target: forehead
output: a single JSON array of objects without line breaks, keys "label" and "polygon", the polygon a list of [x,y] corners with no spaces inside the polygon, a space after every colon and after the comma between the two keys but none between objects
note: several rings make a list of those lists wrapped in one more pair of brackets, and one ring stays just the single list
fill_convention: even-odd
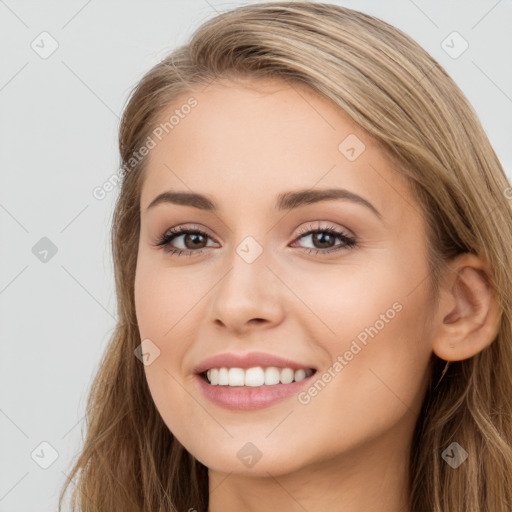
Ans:
[{"label": "forehead", "polygon": [[[345,113],[330,100],[315,93],[305,86],[277,80],[254,81],[248,80],[222,80],[211,84],[205,89],[182,94],[162,113],[159,121],[167,130],[149,153],[141,200],[142,207],[147,206],[156,195],[167,189],[205,193],[219,198],[220,203],[238,201],[240,205],[259,202],[267,206],[280,192],[294,189],[343,187],[371,198],[372,203],[381,211],[386,209],[384,203],[394,194],[410,203],[412,199],[405,181],[393,169],[393,162],[378,144]],[[181,108],[191,103],[191,97],[196,101],[193,108]],[[169,119],[174,115],[174,122],[170,128]],[[396,211],[399,200],[392,206]]]}]

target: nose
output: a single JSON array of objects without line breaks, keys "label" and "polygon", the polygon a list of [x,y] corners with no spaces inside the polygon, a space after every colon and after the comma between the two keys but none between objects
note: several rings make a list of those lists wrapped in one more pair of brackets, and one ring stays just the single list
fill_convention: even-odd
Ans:
[{"label": "nose", "polygon": [[276,271],[268,268],[268,260],[265,256],[265,252],[250,264],[235,252],[230,260],[229,268],[212,291],[213,299],[211,313],[214,322],[235,334],[239,335],[256,328],[272,328],[282,322],[284,316],[285,292],[285,287],[276,276]]}]

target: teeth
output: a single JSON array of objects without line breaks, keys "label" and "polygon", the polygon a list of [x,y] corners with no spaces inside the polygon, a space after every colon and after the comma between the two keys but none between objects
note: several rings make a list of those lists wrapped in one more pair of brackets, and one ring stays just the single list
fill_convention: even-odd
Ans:
[{"label": "teeth", "polygon": [[230,368],[228,371],[228,381],[230,386],[244,386],[245,382],[245,373],[243,369],[239,368]]},{"label": "teeth", "polygon": [[265,385],[272,385],[279,384],[280,382],[280,371],[278,368],[274,367],[269,367],[265,369]]},{"label": "teeth", "polygon": [[238,387],[242,386],[251,387],[259,387],[264,385],[288,384],[294,381],[298,382],[313,374],[313,370],[309,369],[304,369],[294,370],[290,368],[285,368],[269,367],[265,368],[259,367],[253,367],[245,370],[240,368],[229,368],[223,367],[209,369],[206,373],[207,379],[211,385],[217,385]]},{"label": "teeth", "polygon": [[218,380],[218,384],[221,385],[229,385],[228,372],[227,368],[221,368],[219,369]]},{"label": "teeth", "polygon": [[294,378],[295,381],[300,381],[306,378],[306,371],[302,369],[295,371]]},{"label": "teeth", "polygon": [[261,386],[265,384],[265,377],[264,370],[260,367],[255,367],[246,370],[244,373],[242,369],[241,371],[245,374],[245,380],[244,382],[245,386],[256,387]]},{"label": "teeth", "polygon": [[294,378],[294,370],[289,368],[284,368],[281,370],[280,379],[281,383],[286,384],[293,382]]}]

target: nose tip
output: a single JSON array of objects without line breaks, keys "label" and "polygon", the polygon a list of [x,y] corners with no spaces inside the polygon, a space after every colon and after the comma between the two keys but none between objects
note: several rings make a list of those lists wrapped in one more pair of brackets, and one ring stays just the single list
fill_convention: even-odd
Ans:
[{"label": "nose tip", "polygon": [[242,334],[248,329],[252,326],[257,326],[265,323],[269,321],[262,318],[252,318],[244,322],[243,320],[239,323],[241,324],[237,326],[233,318],[231,318],[231,322],[227,321],[226,317],[222,317],[225,319],[220,318],[216,318],[215,322],[220,326],[225,327],[237,332],[238,334]]}]

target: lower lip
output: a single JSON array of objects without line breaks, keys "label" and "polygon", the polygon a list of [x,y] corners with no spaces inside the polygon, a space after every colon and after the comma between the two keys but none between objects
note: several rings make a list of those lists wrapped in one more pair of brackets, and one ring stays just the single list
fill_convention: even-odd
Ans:
[{"label": "lower lip", "polygon": [[308,386],[314,374],[300,381],[287,384],[265,385],[258,387],[235,387],[215,385],[211,385],[200,375],[196,375],[201,389],[204,395],[214,404],[227,409],[234,410],[251,410],[260,409],[272,405],[295,395],[305,386]]}]

